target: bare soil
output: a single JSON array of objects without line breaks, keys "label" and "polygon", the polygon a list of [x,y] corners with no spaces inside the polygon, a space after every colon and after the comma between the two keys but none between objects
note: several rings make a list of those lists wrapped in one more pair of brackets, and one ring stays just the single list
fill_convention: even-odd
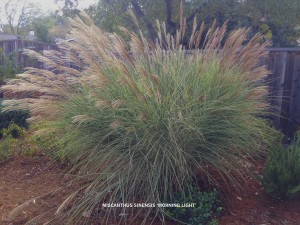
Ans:
[{"label": "bare soil", "polygon": [[[39,215],[43,214],[46,219],[51,219],[57,207],[61,204],[68,194],[72,193],[72,189],[61,189],[66,186],[67,180],[61,175],[65,172],[65,168],[59,164],[51,164],[48,158],[41,154],[33,157],[14,157],[5,163],[0,165],[0,225],[24,225],[33,218]],[[243,191],[237,192],[230,188],[224,188],[221,194],[221,201],[224,208],[224,213],[219,219],[219,225],[277,225],[300,225],[300,200],[277,201],[270,198],[260,184],[254,178],[247,176]],[[36,199],[25,207],[19,207],[18,212],[14,216],[9,216],[10,212],[18,206],[31,199]],[[262,164],[256,166],[256,173],[260,173],[263,167]]]},{"label": "bare soil", "polygon": [[[252,176],[245,176],[245,181],[242,191],[232,191],[227,188],[221,195],[222,206],[224,207],[225,211],[220,219],[220,225],[300,225],[300,199],[287,200],[283,201],[272,199],[267,193],[259,182]],[[253,166],[253,173],[257,175],[262,174],[265,162],[264,161],[260,161]]]},{"label": "bare soil", "polygon": [[[0,224],[11,225],[23,225],[31,219],[41,214],[50,215],[54,213],[56,209],[62,202],[68,192],[71,193],[71,190],[68,191],[64,190],[60,190],[60,188],[65,187],[65,181],[62,176],[64,169],[60,164],[50,164],[48,158],[42,155],[37,155],[30,157],[20,157],[12,158],[8,161],[0,166]],[[28,206],[20,207],[17,213],[10,218],[9,213],[23,203],[32,199],[34,200],[29,203],[28,201]]]}]

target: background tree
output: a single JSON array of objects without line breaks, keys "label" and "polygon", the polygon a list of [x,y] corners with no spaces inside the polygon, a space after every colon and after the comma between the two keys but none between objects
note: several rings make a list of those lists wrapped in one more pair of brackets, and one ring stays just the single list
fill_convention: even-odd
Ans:
[{"label": "background tree", "polygon": [[56,21],[55,17],[51,16],[40,17],[36,19],[33,21],[33,25],[34,33],[37,39],[43,42],[49,43],[54,41],[54,37],[51,32],[51,28],[52,30],[56,23]]},{"label": "background tree", "polygon": [[[205,0],[183,0],[184,12],[188,27],[191,27],[195,15],[200,20],[209,23],[216,20],[218,26],[228,20],[229,31],[239,27],[250,26],[253,28],[253,33],[259,32],[263,34],[266,39],[270,39],[274,42],[274,46],[295,46],[300,36],[299,32],[300,18],[300,0]],[[155,22],[158,19],[166,22],[166,28],[169,33],[174,34],[180,23],[179,18],[180,0],[154,0],[150,1],[144,0],[125,0],[121,1],[115,0],[99,0],[98,4],[89,7],[87,11],[94,19],[97,24],[109,31],[117,32],[119,25],[126,26],[130,25],[126,13],[129,8],[132,9],[139,20],[143,29],[147,32],[150,38],[155,38],[154,31],[156,29]]]},{"label": "background tree", "polygon": [[63,16],[66,17],[73,17],[73,16],[78,14],[80,10],[77,9],[78,5],[78,0],[53,0],[57,3],[55,4],[62,3],[63,3],[63,5],[59,11],[61,11]]},{"label": "background tree", "polygon": [[265,34],[271,38],[275,46],[294,46],[298,44],[297,41],[300,37],[300,28],[299,30],[300,22],[300,0],[244,0],[243,7],[241,11],[243,15],[247,15],[255,31],[259,31]]},{"label": "background tree", "polygon": [[41,11],[37,5],[31,3],[26,0],[5,0],[4,4],[0,4],[0,14],[4,15],[6,19],[1,19],[1,16],[0,19],[0,23],[2,30],[6,33],[14,34],[16,35],[20,35],[27,34],[32,28],[32,22],[35,17],[37,17],[41,15]]},{"label": "background tree", "polygon": [[76,8],[78,5],[78,0],[54,0],[56,3],[63,2],[64,5],[63,8]]}]

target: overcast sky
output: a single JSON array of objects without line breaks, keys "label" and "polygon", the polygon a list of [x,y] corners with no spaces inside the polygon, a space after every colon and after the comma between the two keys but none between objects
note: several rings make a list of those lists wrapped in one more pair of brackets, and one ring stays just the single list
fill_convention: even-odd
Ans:
[{"label": "overcast sky", "polygon": [[[38,4],[43,11],[45,12],[49,11],[53,11],[57,9],[60,9],[58,8],[64,4],[57,5],[56,3],[55,5],[55,0],[29,0],[27,1],[36,4]],[[100,0],[78,0],[79,5],[78,6],[79,9],[83,9],[88,7],[90,5],[98,2]],[[0,0],[0,8],[4,6],[4,4],[8,1],[6,0]],[[2,21],[5,22],[5,18],[3,14],[2,16],[0,11],[0,16]],[[19,0],[20,2],[23,0]]]},{"label": "overcast sky", "polygon": [[[37,4],[39,4],[44,11],[51,10],[59,9],[58,8],[58,6],[56,5],[54,0],[30,0],[28,1]],[[88,6],[97,2],[99,1],[97,0],[78,0],[80,10],[81,9],[88,7]],[[0,0],[1,3],[2,0]]]}]

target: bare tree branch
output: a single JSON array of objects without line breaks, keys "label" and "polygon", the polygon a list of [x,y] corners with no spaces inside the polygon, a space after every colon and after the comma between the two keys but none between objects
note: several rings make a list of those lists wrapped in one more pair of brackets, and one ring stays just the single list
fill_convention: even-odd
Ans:
[{"label": "bare tree branch", "polygon": [[136,0],[132,0],[131,3],[134,10],[136,14],[139,18],[143,19],[149,32],[151,40],[155,40],[157,36],[153,25],[147,18],[145,15],[145,14]]},{"label": "bare tree branch", "polygon": [[31,22],[33,18],[38,16],[42,14],[41,13],[40,11],[35,5],[31,3],[30,4],[28,0],[6,0],[5,4],[1,7],[0,8],[0,13],[4,15],[6,19],[2,19],[0,22],[1,27],[3,31],[9,32],[9,33],[17,35],[21,34],[25,26],[30,25]]},{"label": "bare tree branch", "polygon": [[176,22],[175,24],[172,20],[173,6],[173,0],[165,0],[166,12],[166,24],[167,32],[173,34],[174,31],[175,33],[176,27]]},{"label": "bare tree branch", "polygon": [[205,2],[199,6],[187,19],[187,23],[192,21],[197,14],[198,13],[202,10],[203,10],[203,9],[207,4],[207,2]]}]

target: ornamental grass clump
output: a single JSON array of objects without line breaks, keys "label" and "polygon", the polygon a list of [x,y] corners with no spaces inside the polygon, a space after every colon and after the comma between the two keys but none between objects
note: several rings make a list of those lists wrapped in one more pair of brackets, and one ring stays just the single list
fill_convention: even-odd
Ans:
[{"label": "ornamental grass clump", "polygon": [[[216,182],[210,171],[216,172],[229,181],[237,183],[241,182],[245,162],[261,154],[271,138],[273,131],[261,117],[269,107],[266,101],[267,90],[262,81],[269,72],[257,63],[267,55],[268,42],[261,43],[261,36],[257,35],[248,41],[249,29],[239,29],[231,32],[225,41],[226,23],[221,27],[212,26],[205,33],[203,22],[199,27],[195,18],[191,38],[183,46],[182,41],[185,34],[185,20],[181,18],[181,27],[174,37],[166,32],[165,24],[157,23],[158,34],[156,42],[148,41],[141,31],[135,33],[124,28],[120,29],[130,38],[123,39],[120,35],[106,33],[94,25],[90,19],[83,15],[71,20],[71,40],[60,44],[60,51],[45,51],[41,54],[27,49],[26,54],[43,62],[47,69],[29,68],[1,89],[7,92],[20,93],[33,91],[32,97],[6,101],[6,110],[18,108],[31,109],[30,123],[39,124],[37,134],[50,141],[52,150],[57,156],[70,162],[71,171],[79,173],[77,179],[83,183],[77,192],[70,196],[57,211],[56,215],[66,215],[69,224],[82,224],[87,214],[91,217],[99,211],[103,222],[110,224],[110,217],[123,218],[130,223],[138,215],[146,221],[150,214],[155,218],[158,214],[164,222],[163,208],[101,208],[102,203],[164,203],[173,198],[175,193],[183,189],[185,183],[191,182],[198,174],[210,182]],[[198,49],[190,52],[186,49]]]}]

